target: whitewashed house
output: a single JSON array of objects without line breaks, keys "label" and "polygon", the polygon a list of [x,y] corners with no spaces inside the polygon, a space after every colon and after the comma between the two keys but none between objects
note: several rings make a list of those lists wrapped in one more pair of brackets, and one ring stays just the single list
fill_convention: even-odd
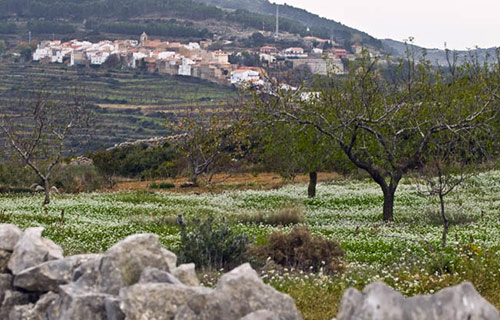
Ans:
[{"label": "whitewashed house", "polygon": [[183,57],[182,58],[182,64],[179,65],[178,75],[189,76],[193,75],[192,74],[192,65],[194,65],[195,64],[193,60]]},{"label": "whitewashed house", "polygon": [[238,85],[245,83],[249,83],[248,82],[256,84],[261,84],[263,83],[261,79],[260,80],[260,76],[259,72],[249,69],[238,69],[231,72],[230,81],[231,84]]}]

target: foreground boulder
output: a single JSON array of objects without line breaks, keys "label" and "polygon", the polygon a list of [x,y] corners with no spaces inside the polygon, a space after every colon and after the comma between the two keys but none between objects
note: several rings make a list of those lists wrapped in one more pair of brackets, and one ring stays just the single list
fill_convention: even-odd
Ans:
[{"label": "foreground boulder", "polygon": [[84,263],[98,259],[101,255],[90,254],[88,255],[77,255],[57,260],[52,260],[24,270],[15,276],[14,282],[14,286],[28,291],[48,292],[49,291],[58,291],[60,285],[68,284],[72,279],[74,270]]},{"label": "foreground boulder", "polygon": [[191,296],[198,294],[210,294],[213,290],[202,287],[190,287],[183,285],[176,285],[168,283],[141,283],[125,288],[120,291],[120,307],[126,316],[126,320],[145,320],[149,319],[164,320],[168,320],[173,319],[177,313],[179,308],[184,305]]},{"label": "foreground boulder", "polygon": [[241,318],[241,320],[279,320],[279,318],[275,313],[268,310],[261,310],[254,312],[245,316],[246,317]]},{"label": "foreground boulder", "polygon": [[209,294],[196,295],[189,299],[186,304],[179,311],[175,318],[177,320],[228,320],[239,319],[259,310],[264,309],[271,310],[277,315],[279,320],[291,320],[302,319],[291,297],[285,294],[280,293],[273,288],[263,283],[255,271],[251,268],[249,264],[245,264],[228,273],[223,276],[219,281],[215,290]]},{"label": "foreground boulder", "polygon": [[101,258],[95,260],[81,265],[75,272],[74,277],[75,285],[96,292],[118,295],[121,288],[129,286],[138,282],[143,270],[147,267],[151,267],[168,272],[171,265],[176,263],[173,260],[175,255],[162,247],[156,235],[150,234],[128,236],[126,239],[116,244],[105,252]]},{"label": "foreground boulder", "polygon": [[11,255],[11,252],[4,250],[0,249],[0,273],[7,273],[8,271],[8,263],[10,259]]},{"label": "foreground boulder", "polygon": [[9,274],[0,274],[0,306],[1,308],[2,304],[5,294],[6,291],[12,289],[13,276]]},{"label": "foreground boulder", "polygon": [[61,247],[57,245],[52,241],[41,237],[43,229],[44,228],[39,227],[35,228],[30,228],[26,229],[14,248],[12,255],[8,263],[8,268],[16,275],[28,268],[33,267],[44,262],[57,259],[63,259],[63,251]]},{"label": "foreground boulder", "polygon": [[143,270],[140,277],[139,282],[140,283],[168,283],[173,284],[180,285],[183,283],[180,281],[174,276],[168,272],[154,268],[148,267]]},{"label": "foreground boulder", "polygon": [[454,320],[458,319],[477,320],[500,320],[499,312],[494,307],[478,294],[472,284],[465,282],[457,286],[446,288],[433,295],[423,295],[407,298],[400,293],[380,282],[376,282],[368,286],[361,292],[352,288],[346,291],[343,298],[337,320],[373,320],[377,319],[394,320],[404,319],[409,320]]},{"label": "foreground boulder", "polygon": [[55,304],[59,296],[52,292],[50,292],[40,297],[40,299],[34,304],[19,305],[14,307],[10,312],[9,316],[9,320],[45,320],[54,319],[59,316],[57,312],[59,310],[55,308]]},{"label": "foreground boulder", "polygon": [[15,225],[9,224],[0,224],[0,250],[10,251],[12,252],[13,251],[15,246],[20,238],[22,234],[22,233]]},{"label": "foreground boulder", "polygon": [[172,270],[172,275],[179,279],[183,284],[191,286],[199,286],[199,281],[196,274],[195,270],[195,266],[192,262],[191,264],[183,264]]}]

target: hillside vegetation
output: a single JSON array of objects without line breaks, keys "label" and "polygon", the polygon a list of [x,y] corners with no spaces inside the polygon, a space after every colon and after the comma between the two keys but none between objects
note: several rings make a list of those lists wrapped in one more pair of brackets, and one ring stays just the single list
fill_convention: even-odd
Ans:
[{"label": "hillside vegetation", "polygon": [[[350,41],[355,36],[364,43],[378,48],[382,47],[380,41],[371,36],[366,33],[344,25],[343,24],[311,13],[303,9],[284,4],[279,6],[279,16],[299,22],[310,28],[311,32],[326,39],[333,37],[339,40],[346,40]],[[253,1],[243,0],[198,0],[202,2],[216,5],[224,8],[240,10],[246,10],[262,14],[273,14],[276,9],[276,5],[266,0],[257,0]]]},{"label": "hillside vegetation", "polygon": [[[137,35],[139,30],[147,30],[148,34],[161,36],[178,37],[209,38],[211,34],[210,26],[205,27],[201,22],[216,21],[232,28],[271,31],[275,30],[274,6],[265,1],[244,5],[237,1],[223,2],[222,6],[233,10],[224,10],[213,5],[222,3],[205,3],[189,0],[151,0],[129,1],[100,0],[74,1],[44,0],[28,1],[0,0],[0,33],[10,34],[31,31],[35,34],[72,34],[83,31],[89,34],[102,32]],[[368,44],[377,47],[381,47],[381,43],[369,35],[335,22],[289,6],[282,6],[282,16],[280,20],[280,31],[303,36],[310,35],[328,39],[333,38],[339,41],[350,41],[356,37]],[[11,18],[25,22],[12,23]],[[117,23],[120,21],[127,21],[127,25]],[[81,23],[87,21],[84,30]],[[230,33],[223,35],[230,38]],[[174,18],[168,21],[164,18]]]},{"label": "hillside vegetation", "polygon": [[[220,100],[233,94],[232,89],[194,78],[150,74],[127,70],[112,70],[88,68],[70,68],[58,65],[16,64],[6,64],[0,66],[0,103],[0,113],[4,110],[11,110],[9,100],[20,90],[30,90],[38,83],[46,83],[52,92],[61,94],[75,86],[79,87],[85,91],[87,101],[93,105],[94,114],[92,124],[92,138],[84,149],[74,141],[75,148],[69,153],[83,154],[90,150],[95,150],[109,147],[121,142],[167,135],[169,131],[165,125],[167,119],[185,114],[187,109],[193,106],[208,108],[219,104]],[[16,111],[21,111],[20,106],[16,106]]]}]

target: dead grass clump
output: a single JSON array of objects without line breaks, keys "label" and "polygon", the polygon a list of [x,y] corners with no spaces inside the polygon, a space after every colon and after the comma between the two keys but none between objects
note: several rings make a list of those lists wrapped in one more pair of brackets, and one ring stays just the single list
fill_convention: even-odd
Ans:
[{"label": "dead grass clump", "polygon": [[338,242],[317,236],[312,236],[310,230],[305,226],[297,226],[288,234],[278,231],[272,233],[269,237],[268,245],[262,246],[253,246],[249,249],[251,254],[262,260],[270,258],[275,263],[284,267],[307,271],[318,272],[322,270],[326,273],[339,273],[343,271],[344,265],[341,260],[345,253]]},{"label": "dead grass clump", "polygon": [[268,224],[276,226],[281,225],[285,226],[295,224],[301,224],[305,222],[305,218],[304,215],[299,207],[284,207],[277,211],[272,212],[266,217],[266,221]]},{"label": "dead grass clump", "polygon": [[239,213],[231,217],[237,222],[247,224],[267,224],[275,226],[286,226],[296,224],[303,224],[305,221],[305,217],[300,207],[285,207],[278,210],[267,213],[261,211],[257,212],[249,212]]}]

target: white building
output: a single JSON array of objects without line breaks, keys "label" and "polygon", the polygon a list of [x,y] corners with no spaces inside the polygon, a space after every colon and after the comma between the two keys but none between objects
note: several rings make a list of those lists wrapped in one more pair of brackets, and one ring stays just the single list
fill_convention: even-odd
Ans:
[{"label": "white building", "polygon": [[180,75],[187,76],[191,76],[192,74],[192,65],[195,64],[193,60],[183,57],[182,59],[182,63],[183,64],[179,65],[178,74]]},{"label": "white building", "polygon": [[260,76],[259,72],[249,69],[239,69],[232,71],[230,78],[230,83],[236,85],[242,84],[248,82],[255,84],[263,84],[263,82],[260,78]]},{"label": "white building", "polygon": [[305,54],[304,49],[299,47],[293,47],[285,49],[281,52],[280,56],[288,58],[303,58],[307,57],[307,54]]}]

